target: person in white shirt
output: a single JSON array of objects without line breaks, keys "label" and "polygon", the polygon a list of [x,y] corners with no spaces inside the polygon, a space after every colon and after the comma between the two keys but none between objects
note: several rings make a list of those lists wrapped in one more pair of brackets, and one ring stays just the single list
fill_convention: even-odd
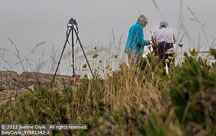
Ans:
[{"label": "person in white shirt", "polygon": [[[168,28],[169,26],[167,22],[163,21],[161,21],[160,24],[159,29],[154,32],[152,37],[153,43],[155,45],[157,45],[157,47],[153,46],[155,47],[153,48],[158,50],[158,52],[156,54],[160,56],[160,58],[163,62],[163,63],[165,67],[165,61],[169,56],[173,57],[174,52],[173,43],[174,45],[176,41],[173,31],[169,28]],[[169,67],[169,64],[168,65]]]}]

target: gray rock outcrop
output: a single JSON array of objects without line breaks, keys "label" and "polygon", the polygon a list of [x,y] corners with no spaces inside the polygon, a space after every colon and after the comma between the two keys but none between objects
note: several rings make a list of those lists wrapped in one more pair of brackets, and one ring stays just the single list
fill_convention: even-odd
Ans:
[{"label": "gray rock outcrop", "polygon": [[[53,74],[47,74],[35,72],[24,72],[19,75],[17,72],[11,71],[0,71],[0,105],[6,102],[7,100],[16,98],[16,97],[21,95],[25,93],[27,91],[34,91],[34,86],[37,85],[41,87],[48,88],[52,87],[51,86],[51,82],[53,78]],[[54,89],[61,90],[64,86],[65,85],[69,85],[70,81],[70,76],[58,75],[57,75],[55,79]]]}]

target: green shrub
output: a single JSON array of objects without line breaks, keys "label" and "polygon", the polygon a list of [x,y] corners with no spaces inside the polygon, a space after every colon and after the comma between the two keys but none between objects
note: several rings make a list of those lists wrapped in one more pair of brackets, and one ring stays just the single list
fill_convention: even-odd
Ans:
[{"label": "green shrub", "polygon": [[144,125],[139,126],[138,129],[141,133],[142,134],[145,136],[167,136],[166,130],[162,123],[162,122],[159,121],[157,117],[153,114],[148,121],[146,121]]},{"label": "green shrub", "polygon": [[166,115],[160,115],[152,113],[149,117],[147,121],[145,121],[144,125],[140,125],[138,128],[138,130],[142,135],[147,136],[184,136],[184,129],[176,120],[171,117],[169,117],[173,115],[169,113],[164,114]]},{"label": "green shrub", "polygon": [[6,89],[2,86],[0,86],[0,91],[4,91]]},{"label": "green shrub", "polygon": [[[190,128],[189,124],[193,123],[198,124],[201,128],[206,130],[206,135],[212,135],[216,134],[214,128],[215,130],[216,122],[216,73],[211,71],[212,68],[208,66],[205,60],[199,57],[198,60],[196,54],[193,49],[192,53],[192,56],[185,55],[184,61],[181,66],[177,66],[174,71],[172,81],[170,88],[170,94],[172,102],[173,103],[176,115],[180,122],[189,128]],[[214,134],[212,133],[214,130]]]}]

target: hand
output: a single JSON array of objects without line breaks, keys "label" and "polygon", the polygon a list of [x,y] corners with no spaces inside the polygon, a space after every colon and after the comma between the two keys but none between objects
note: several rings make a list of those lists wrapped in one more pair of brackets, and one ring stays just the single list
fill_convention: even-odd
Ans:
[{"label": "hand", "polygon": [[146,40],[148,41],[148,45],[149,45],[153,44],[150,42],[153,40]]}]

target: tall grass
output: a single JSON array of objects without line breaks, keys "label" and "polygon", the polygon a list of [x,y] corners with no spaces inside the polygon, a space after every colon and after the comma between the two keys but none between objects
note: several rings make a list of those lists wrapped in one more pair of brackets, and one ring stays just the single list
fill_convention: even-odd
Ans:
[{"label": "tall grass", "polygon": [[[23,124],[42,123],[48,124],[55,123],[65,124],[70,123],[87,123],[92,129],[92,133],[96,133],[96,127],[98,122],[93,120],[105,120],[105,123],[113,122],[117,126],[122,126],[125,130],[118,130],[117,128],[114,130],[126,135],[128,133],[135,134],[139,132],[135,128],[135,124],[143,123],[145,118],[144,115],[151,113],[152,111],[159,112],[161,109],[161,104],[160,92],[157,87],[159,86],[158,75],[151,70],[150,65],[148,70],[146,71],[142,71],[138,68],[129,69],[125,64],[121,64],[120,71],[112,72],[112,76],[108,75],[106,80],[101,78],[91,79],[83,79],[77,87],[72,90],[70,88],[66,88],[60,92],[56,91],[50,91],[36,87],[34,92],[29,92],[17,100],[7,102],[7,104],[2,106],[0,121],[2,123],[19,123]],[[152,76],[150,80],[147,71],[151,72],[152,72]],[[134,128],[124,131],[129,127]],[[150,82],[152,81],[156,82],[153,84]],[[104,115],[108,115],[106,119]],[[100,133],[104,132],[102,129]],[[145,72],[147,76],[144,76]]]},{"label": "tall grass", "polygon": [[[131,65],[129,69],[125,63],[121,64],[118,71],[113,72],[111,76],[108,74],[105,80],[99,74],[93,79],[83,78],[77,85],[72,88],[65,87],[63,90],[47,90],[36,85],[35,92],[28,92],[18,99],[9,101],[0,107],[0,124],[8,123],[13,124],[88,124],[89,128],[87,131],[62,131],[54,132],[64,135],[95,135],[153,135],[155,136],[168,135],[172,136],[177,135],[215,135],[215,100],[216,78],[215,74],[216,70],[215,63],[211,66],[206,63],[205,59],[197,58],[195,50],[190,52],[192,56],[186,55],[184,59],[184,63],[180,66],[171,68],[171,73],[167,76],[164,71],[161,63],[159,63],[158,57],[148,53],[147,58],[144,58],[140,64],[136,65]],[[212,54],[216,57],[215,50],[212,50]]]}]

